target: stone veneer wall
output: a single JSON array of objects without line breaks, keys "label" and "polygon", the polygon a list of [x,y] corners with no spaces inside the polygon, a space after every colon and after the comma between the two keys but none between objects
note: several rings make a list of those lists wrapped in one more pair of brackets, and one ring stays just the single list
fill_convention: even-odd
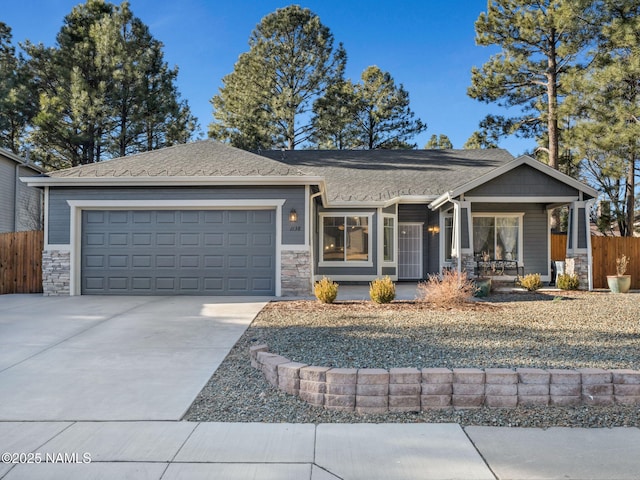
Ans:
[{"label": "stone veneer wall", "polygon": [[292,296],[309,295],[311,292],[311,274],[310,255],[309,251],[283,250],[281,253],[281,290],[283,296]]},{"label": "stone veneer wall", "polygon": [[453,408],[458,409],[488,407],[511,408],[521,405],[562,406],[583,405],[640,404],[640,371],[627,369],[611,370],[588,368],[574,370],[526,368],[490,368],[486,369],[466,368],[426,368],[358,369],[309,366],[269,352],[267,344],[250,347],[251,365],[261,371],[270,384],[311,404],[333,410],[354,411],[361,414],[416,411],[441,408]]},{"label": "stone veneer wall", "polygon": [[43,296],[58,296],[70,294],[70,252],[58,250],[43,250],[42,262]]}]

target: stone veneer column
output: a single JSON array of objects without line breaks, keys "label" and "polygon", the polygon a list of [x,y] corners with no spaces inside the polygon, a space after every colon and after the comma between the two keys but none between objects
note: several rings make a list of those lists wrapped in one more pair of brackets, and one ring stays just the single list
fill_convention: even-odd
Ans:
[{"label": "stone veneer column", "polygon": [[281,292],[283,296],[311,295],[311,274],[310,255],[309,251],[283,250],[281,253]]},{"label": "stone veneer column", "polygon": [[470,278],[474,277],[474,273],[476,264],[473,254],[465,253],[461,253],[461,267],[462,271],[467,271],[467,277]]},{"label": "stone veneer column", "polygon": [[70,295],[70,252],[59,250],[43,250],[42,262],[43,296],[55,296]]},{"label": "stone veneer column", "polygon": [[589,276],[588,255],[585,253],[574,253],[569,257],[565,259],[565,273],[572,275],[574,274],[578,276],[580,284],[579,289],[589,289]]}]

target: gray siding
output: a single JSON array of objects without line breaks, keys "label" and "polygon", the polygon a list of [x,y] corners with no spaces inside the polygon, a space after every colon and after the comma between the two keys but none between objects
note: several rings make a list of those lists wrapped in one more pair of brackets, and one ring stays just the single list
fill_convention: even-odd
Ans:
[{"label": "gray siding", "polygon": [[525,266],[525,274],[532,273],[539,273],[543,275],[548,275],[550,266],[548,257],[549,253],[548,216],[544,205],[540,204],[514,204],[472,203],[472,213],[486,212],[495,213],[505,212],[506,213],[524,213],[523,222],[523,259]]},{"label": "gray siding", "polygon": [[587,248],[587,232],[586,217],[585,219],[586,212],[585,208],[578,208],[578,248]]},{"label": "gray siding", "polygon": [[527,165],[521,165],[521,166],[502,175],[465,193],[466,196],[552,196],[573,196],[578,197],[578,191],[574,188],[531,167]]},{"label": "gray siding", "polygon": [[[16,221],[17,219],[16,231],[21,231],[38,230],[42,229],[42,211],[43,193],[41,189],[30,187],[19,180],[17,187],[17,212]],[[39,175],[30,168],[20,167],[19,174],[22,177]]]},{"label": "gray siding", "polygon": [[[42,229],[41,219],[42,215],[42,190],[28,186],[15,177],[21,177],[37,175],[35,171],[28,167],[6,158],[0,154],[0,233]],[[17,170],[16,165],[20,165]]]},{"label": "gray siding", "polygon": [[470,248],[469,227],[469,215],[468,208],[461,208],[461,248],[465,249],[466,248]]},{"label": "gray siding", "polygon": [[[50,188],[49,207],[49,217],[48,244],[67,244],[71,241],[69,237],[70,209],[66,200],[236,200],[287,199],[282,209],[282,244],[304,245],[305,205],[305,191],[304,186],[263,187],[255,187],[181,187],[97,188]],[[291,225],[288,218],[291,208],[296,210],[298,217],[297,224]]]},{"label": "gray siding", "polygon": [[15,162],[6,159],[0,155],[0,233],[2,233],[14,231],[15,207]]}]

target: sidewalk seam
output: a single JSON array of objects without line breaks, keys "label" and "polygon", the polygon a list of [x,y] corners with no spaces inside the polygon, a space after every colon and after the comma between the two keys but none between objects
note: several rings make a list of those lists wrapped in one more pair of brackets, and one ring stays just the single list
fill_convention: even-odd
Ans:
[{"label": "sidewalk seam", "polygon": [[460,426],[463,431],[465,435],[479,455],[489,470],[496,480],[500,480],[496,473],[478,448],[474,441],[473,440],[468,434],[465,427]]}]

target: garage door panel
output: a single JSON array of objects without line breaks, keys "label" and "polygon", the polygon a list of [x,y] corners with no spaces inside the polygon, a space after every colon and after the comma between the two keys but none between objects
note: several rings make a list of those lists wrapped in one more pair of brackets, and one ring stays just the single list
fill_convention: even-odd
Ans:
[{"label": "garage door panel", "polygon": [[273,295],[275,291],[275,210],[239,211],[190,211],[83,211],[82,238],[82,293],[105,294],[199,294]]},{"label": "garage door panel", "polygon": [[129,267],[129,255],[108,255],[108,268],[125,268]]}]

